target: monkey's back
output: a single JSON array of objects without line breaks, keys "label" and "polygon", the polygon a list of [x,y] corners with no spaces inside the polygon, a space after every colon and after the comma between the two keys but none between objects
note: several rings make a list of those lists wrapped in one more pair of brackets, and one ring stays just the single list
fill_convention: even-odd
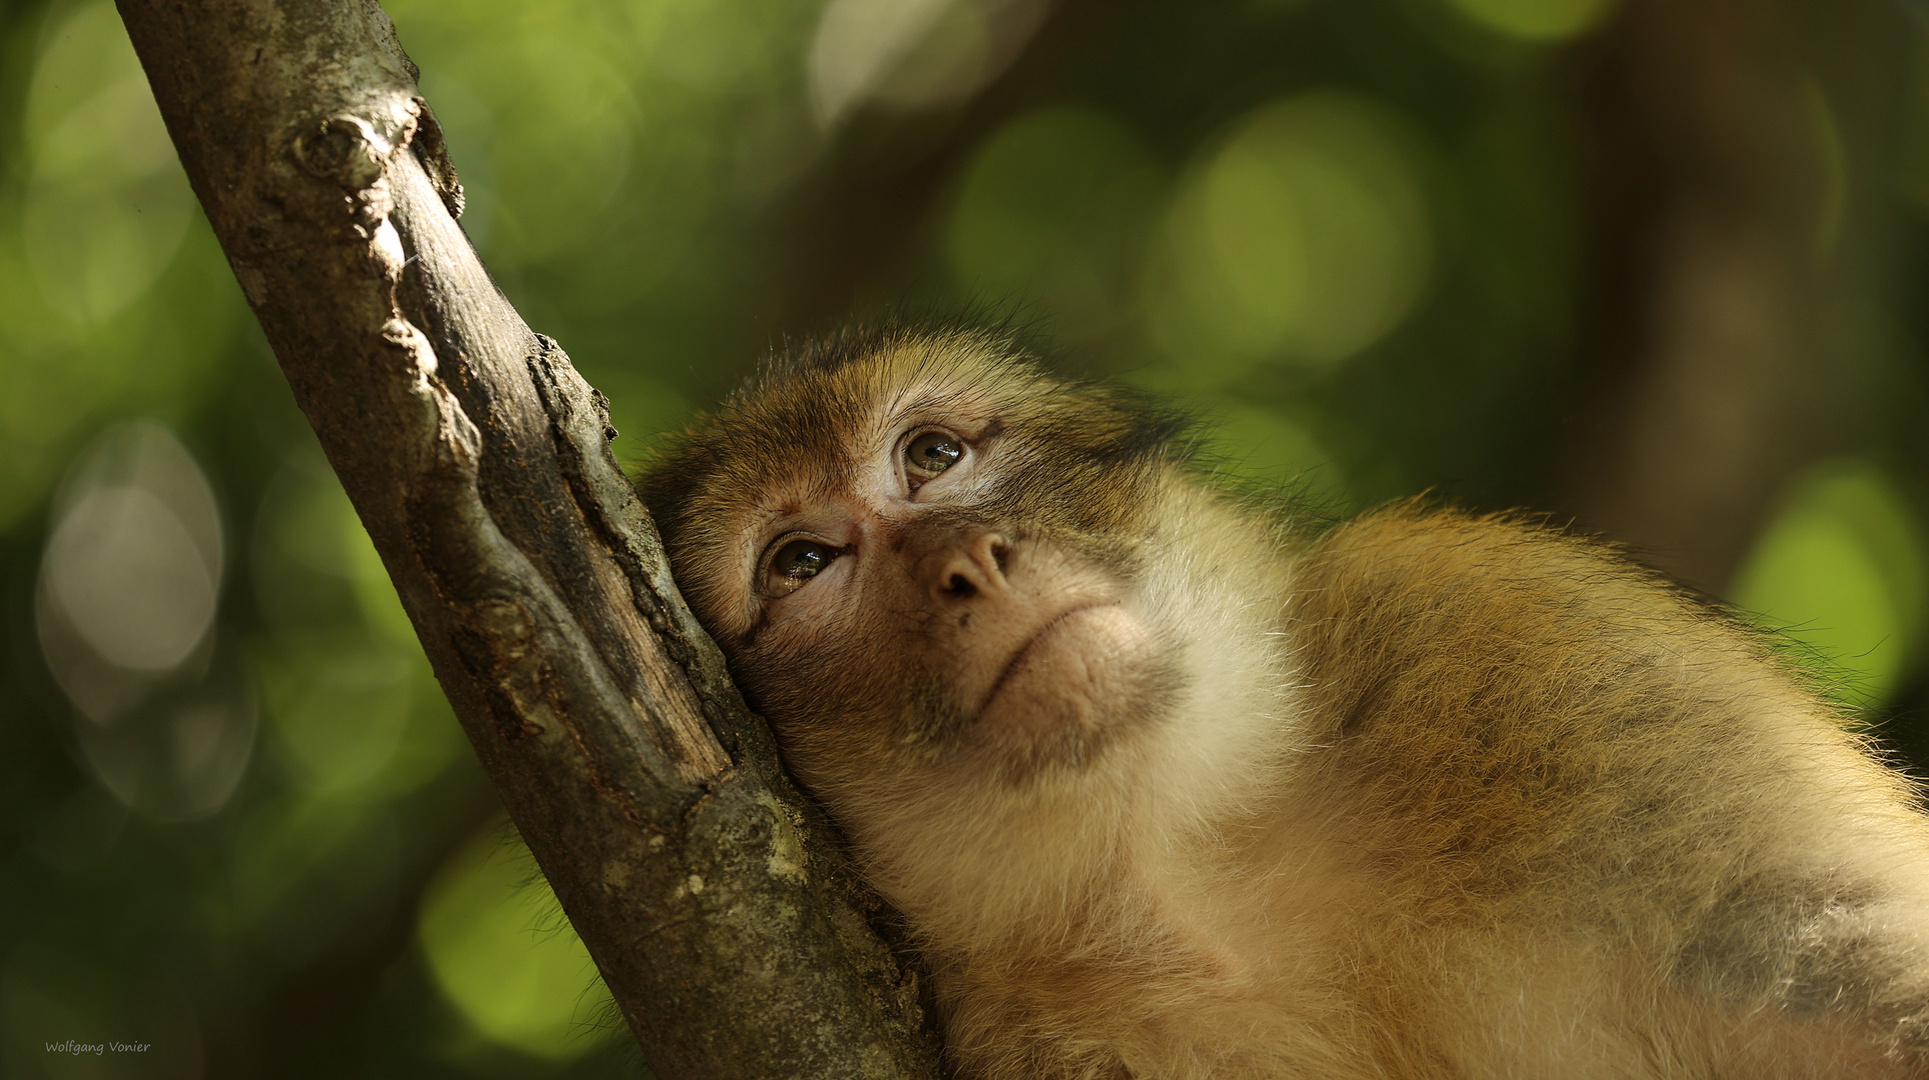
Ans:
[{"label": "monkey's back", "polygon": [[1357,863],[1358,993],[1398,1016],[1431,1044],[1387,1049],[1392,1056],[1491,1062],[1511,1038],[1546,1041],[1541,1016],[1594,1012],[1607,1042],[1570,1053],[1620,1053],[1631,1075],[1724,1075],[1710,1041],[1792,1066],[1788,1075],[1826,1075],[1883,1050],[1917,1060],[1929,990],[1929,887],[1920,864],[1929,840],[1908,782],[1876,761],[1838,712],[1801,687],[1758,637],[1601,546],[1501,517],[1476,517],[1401,505],[1340,526],[1298,556],[1287,622],[1312,747],[1297,815],[1332,832]]}]

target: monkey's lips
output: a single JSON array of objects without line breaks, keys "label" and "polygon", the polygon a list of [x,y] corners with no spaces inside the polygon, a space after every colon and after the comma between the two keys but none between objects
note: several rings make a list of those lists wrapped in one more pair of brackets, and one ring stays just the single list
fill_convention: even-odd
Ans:
[{"label": "monkey's lips", "polygon": [[1010,658],[992,686],[979,713],[977,725],[986,738],[1008,743],[1008,749],[1029,753],[1070,737],[1095,733],[1135,711],[1145,668],[1154,650],[1153,636],[1145,624],[1118,603],[1098,602],[1076,606],[1047,620]]}]

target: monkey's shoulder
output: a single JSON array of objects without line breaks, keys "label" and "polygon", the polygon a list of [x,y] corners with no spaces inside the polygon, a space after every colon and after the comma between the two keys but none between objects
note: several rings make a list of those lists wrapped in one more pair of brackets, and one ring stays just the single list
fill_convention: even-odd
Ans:
[{"label": "monkey's shoulder", "polygon": [[1337,659],[1351,661],[1371,656],[1477,648],[1479,656],[1515,656],[1528,650],[1547,657],[1584,656],[1591,667],[1636,642],[1666,636],[1683,646],[1750,651],[1748,636],[1717,613],[1605,545],[1509,515],[1475,515],[1403,502],[1342,524],[1305,549],[1295,561],[1291,615]]},{"label": "monkey's shoulder", "polygon": [[1922,887],[1893,871],[1918,860],[1929,838],[1912,785],[1869,753],[1868,743],[1784,668],[1758,635],[1602,545],[1516,519],[1429,511],[1406,504],[1342,525],[1299,553],[1287,632],[1309,752],[1293,797],[1301,819],[1326,820],[1371,866],[1378,892],[1436,916],[1497,926],[1542,923],[1592,927],[1663,959],[1695,956],[1699,979],[1753,995],[1811,978],[1787,976],[1780,936],[1836,918],[1848,939],[1868,898]]},{"label": "monkey's shoulder", "polygon": [[1334,744],[1346,743],[1378,761],[1396,757],[1415,773],[1450,781],[1472,761],[1489,771],[1546,782],[1674,759],[1686,761],[1729,749],[1766,724],[1832,726],[1829,708],[1802,690],[1756,635],[1603,545],[1508,516],[1479,516],[1401,504],[1341,525],[1304,550],[1295,562],[1288,639],[1312,723]]}]

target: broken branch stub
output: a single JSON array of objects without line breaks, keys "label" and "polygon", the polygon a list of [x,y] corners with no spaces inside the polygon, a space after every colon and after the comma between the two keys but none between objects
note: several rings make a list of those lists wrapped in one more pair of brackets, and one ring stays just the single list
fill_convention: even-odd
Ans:
[{"label": "broken branch stub", "polygon": [[531,333],[488,277],[458,225],[463,192],[386,14],[365,0],[120,0],[120,8],[193,186],[300,403],[385,563],[440,680],[487,771],[659,1074],[668,1077],[937,1077],[935,1042],[920,1006],[917,973],[878,938],[866,920],[876,906],[842,860],[824,820],[783,778],[770,737],[730,686],[720,657],[675,593],[655,530],[610,455],[604,406],[553,341]]}]

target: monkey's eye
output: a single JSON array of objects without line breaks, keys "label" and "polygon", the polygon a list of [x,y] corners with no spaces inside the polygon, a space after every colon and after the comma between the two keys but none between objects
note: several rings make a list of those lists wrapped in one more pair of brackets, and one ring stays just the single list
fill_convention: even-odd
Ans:
[{"label": "monkey's eye", "polygon": [[781,545],[770,559],[766,576],[766,589],[772,596],[782,596],[797,589],[824,570],[838,554],[837,550],[819,541],[806,538],[797,538]]},{"label": "monkey's eye", "polygon": [[914,477],[927,479],[945,471],[960,460],[964,452],[963,441],[948,432],[940,431],[929,431],[914,438],[905,448],[907,467]]}]

